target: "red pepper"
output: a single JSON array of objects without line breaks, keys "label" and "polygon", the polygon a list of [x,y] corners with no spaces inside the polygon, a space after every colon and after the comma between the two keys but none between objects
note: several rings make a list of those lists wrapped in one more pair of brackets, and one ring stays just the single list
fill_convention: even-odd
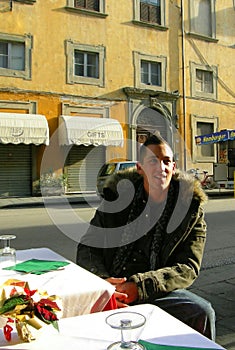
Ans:
[{"label": "red pepper", "polygon": [[9,324],[7,324],[5,325],[3,331],[4,329],[4,335],[6,340],[9,341],[11,340],[11,333],[13,329]]}]

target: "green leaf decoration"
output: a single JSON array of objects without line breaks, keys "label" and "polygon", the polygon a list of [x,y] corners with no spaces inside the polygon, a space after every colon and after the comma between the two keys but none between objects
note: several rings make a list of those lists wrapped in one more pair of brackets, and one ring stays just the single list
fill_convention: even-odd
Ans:
[{"label": "green leaf decoration", "polygon": [[0,309],[0,314],[3,314],[11,311],[14,310],[17,305],[28,304],[30,300],[29,299],[28,301],[26,296],[15,296],[6,300],[3,305]]},{"label": "green leaf decoration", "polygon": [[52,321],[51,323],[55,329],[59,332],[59,325],[57,321]]}]

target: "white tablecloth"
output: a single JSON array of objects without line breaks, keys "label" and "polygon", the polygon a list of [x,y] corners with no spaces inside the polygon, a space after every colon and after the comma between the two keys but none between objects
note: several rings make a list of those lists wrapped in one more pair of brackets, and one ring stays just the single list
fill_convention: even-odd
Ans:
[{"label": "white tablecloth", "polygon": [[107,316],[115,312],[128,311],[134,311],[145,315],[147,320],[144,326],[132,332],[133,337],[137,336],[140,339],[148,341],[157,344],[191,347],[197,347],[211,349],[223,349],[222,347],[206,338],[200,334],[168,314],[164,311],[153,305],[145,304],[112,311],[108,311],[102,312],[70,318],[61,319],[59,323],[60,334],[50,326],[45,326],[42,330],[38,331],[37,339],[31,343],[23,343],[19,344],[19,339],[15,336],[11,343],[7,343],[3,338],[3,334],[0,334],[0,345],[1,349],[40,350],[48,349],[65,350],[105,350],[113,342],[120,340],[120,331],[113,329],[106,324],[105,320]]},{"label": "white tablecloth", "polygon": [[[63,310],[62,318],[86,314],[92,312],[101,311],[109,300],[114,291],[114,287],[109,283],[84,269],[72,262],[62,270],[50,272],[41,275],[25,274],[12,271],[0,270],[0,285],[8,279],[13,278],[25,281],[28,281],[30,289],[46,290],[49,295],[57,295],[62,298]],[[20,262],[34,258],[39,259],[51,260],[68,261],[58,254],[47,248],[38,248],[36,249],[32,249],[17,251],[17,262]]]}]

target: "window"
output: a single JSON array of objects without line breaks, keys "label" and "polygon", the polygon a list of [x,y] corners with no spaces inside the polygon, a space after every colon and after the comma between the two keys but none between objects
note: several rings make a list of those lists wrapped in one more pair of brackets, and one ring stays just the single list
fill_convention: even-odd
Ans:
[{"label": "window", "polygon": [[25,46],[24,43],[17,43],[11,42],[13,43],[8,43],[1,41],[0,42],[0,67],[3,68],[15,70],[24,70],[25,65],[24,54],[25,50]]},{"label": "window", "polygon": [[[214,125],[213,123],[197,122],[197,135],[203,135],[210,134],[214,132]],[[197,155],[200,157],[213,157],[214,155],[214,144],[206,144],[208,145],[204,145],[198,146],[198,150]]]},{"label": "window", "polygon": [[153,62],[149,61],[141,60],[141,83],[148,85],[162,86],[161,85],[161,63],[157,62]]},{"label": "window", "polygon": [[217,67],[213,66],[211,67],[204,65],[199,65],[192,62],[190,62],[191,85],[191,93],[193,97],[205,98],[212,99],[216,99],[217,97]]},{"label": "window", "polygon": [[159,28],[159,29],[163,29],[166,30],[165,25],[165,0],[133,0],[134,2],[134,23],[145,25],[155,26]]},{"label": "window", "polygon": [[18,78],[31,79],[31,69],[30,71],[31,63],[31,56],[32,36],[22,36],[3,34],[0,33],[0,75],[5,76],[9,76]]},{"label": "window", "polygon": [[79,76],[88,77],[99,79],[99,66],[98,61],[99,57],[97,53],[93,53],[83,52],[78,50],[74,50],[75,74],[75,75]]},{"label": "window", "polygon": [[204,37],[215,38],[216,36],[216,31],[215,33],[216,28],[215,23],[215,0],[190,0],[190,32]]},{"label": "window", "polygon": [[82,8],[95,11],[99,11],[99,0],[74,0],[74,7],[77,8]]},{"label": "window", "polygon": [[138,52],[134,52],[134,57],[135,79],[135,87],[138,88],[153,89],[151,90],[166,91],[166,57],[160,56],[154,56],[142,54]]},{"label": "window", "polygon": [[207,71],[199,69],[196,69],[196,91],[208,93],[213,93],[213,74],[211,71]]},{"label": "window", "polygon": [[216,132],[218,125],[218,118],[214,117],[201,117],[194,115],[193,115],[191,120],[192,126],[192,151],[193,161],[196,162],[216,162],[216,145],[214,144],[196,145],[195,137],[197,136],[209,134]]},{"label": "window", "polygon": [[161,15],[160,4],[160,0],[140,0],[140,20],[142,21],[154,23],[161,25]]},{"label": "window", "polygon": [[66,41],[67,53],[67,82],[70,84],[78,83],[83,84],[95,85],[103,87],[104,85],[104,70],[105,48],[101,46],[83,45],[70,41]]},{"label": "window", "polygon": [[105,0],[67,0],[67,4],[66,8],[67,10],[79,13],[79,12],[88,15],[103,17],[106,17],[105,10]]}]

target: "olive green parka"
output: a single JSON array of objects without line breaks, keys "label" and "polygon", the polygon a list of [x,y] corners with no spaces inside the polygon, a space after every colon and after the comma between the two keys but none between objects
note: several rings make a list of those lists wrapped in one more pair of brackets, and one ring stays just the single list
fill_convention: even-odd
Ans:
[{"label": "olive green parka", "polygon": [[[123,171],[116,174],[108,180],[104,188],[104,198],[91,221],[90,226],[88,230],[78,245],[77,254],[77,264],[102,278],[115,277],[123,277],[127,276],[129,281],[133,281],[137,284],[139,297],[137,303],[150,302],[155,299],[163,296],[176,289],[188,288],[198,276],[200,271],[206,239],[206,224],[204,218],[204,211],[203,206],[206,202],[207,198],[199,182],[187,174],[177,171],[171,180],[177,188],[174,201],[174,209],[172,214],[169,218],[167,229],[163,233],[163,238],[158,259],[159,263],[156,269],[141,272],[137,271],[130,276],[123,263],[120,259],[120,273],[116,276],[111,275],[113,261],[122,242],[122,235],[130,213],[135,196],[137,190],[143,181],[142,176],[135,171]],[[147,202],[143,197],[143,203]],[[127,203],[127,205],[122,205],[122,203]]]}]

